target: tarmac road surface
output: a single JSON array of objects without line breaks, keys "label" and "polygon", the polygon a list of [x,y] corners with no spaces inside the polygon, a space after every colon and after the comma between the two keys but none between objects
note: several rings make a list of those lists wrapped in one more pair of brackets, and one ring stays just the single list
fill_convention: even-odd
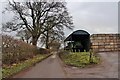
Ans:
[{"label": "tarmac road surface", "polygon": [[63,69],[62,68],[61,63],[60,65],[58,58],[57,60],[58,55],[57,57],[55,53],[54,55],[51,56],[41,62],[37,64],[33,67],[32,66],[29,70],[25,71],[22,72],[14,76],[13,78],[65,78],[65,74]]},{"label": "tarmac road surface", "polygon": [[101,57],[102,63],[95,66],[93,66],[89,68],[84,68],[70,67],[63,64],[62,63],[56,54],[54,54],[41,62],[32,67],[27,70],[21,72],[13,77],[14,78],[118,78],[118,52],[100,52],[102,53],[98,53]]}]

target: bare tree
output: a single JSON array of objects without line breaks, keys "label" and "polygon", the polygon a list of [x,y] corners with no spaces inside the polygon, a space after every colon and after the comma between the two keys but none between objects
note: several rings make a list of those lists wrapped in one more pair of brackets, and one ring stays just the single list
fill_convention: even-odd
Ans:
[{"label": "bare tree", "polygon": [[[73,25],[72,21],[71,16],[70,17],[66,8],[66,3],[64,2],[50,2],[52,3],[44,2],[34,2],[34,0],[30,2],[21,2],[9,1],[9,8],[6,9],[13,12],[16,14],[16,15],[12,22],[11,23],[12,26],[5,26],[8,28],[12,30],[13,32],[13,30],[17,30],[23,28],[21,29],[26,29],[30,34],[32,38],[32,43],[33,45],[37,45],[38,38],[41,37],[42,34],[46,34],[47,32],[51,30],[55,27],[59,29],[59,27],[66,27],[70,29],[72,29],[73,28],[72,23]],[[46,42],[48,42],[47,40],[49,39],[47,39]],[[10,23],[9,21],[8,23]],[[47,38],[49,37],[45,37]]]},{"label": "bare tree", "polygon": [[27,30],[22,30],[18,31],[18,32],[16,36],[19,36],[24,42],[29,43],[31,42],[30,37],[31,39],[31,35],[29,31]]},{"label": "bare tree", "polygon": [[44,43],[44,44],[47,50],[48,49],[49,49],[51,44],[53,44],[56,40],[59,44],[60,43],[64,40],[65,35],[64,37],[64,33],[63,30],[48,30],[48,32],[47,30],[45,34],[43,34],[43,36],[41,38],[41,42]]},{"label": "bare tree", "polygon": [[48,19],[45,26],[46,26],[46,30],[43,37],[41,38],[45,38],[44,42],[46,43],[46,48],[49,49],[49,45],[52,44],[53,41],[58,40],[59,40],[59,43],[62,39],[63,41],[64,36],[64,32],[63,31],[64,27],[65,27],[71,30],[73,29],[73,26],[70,26],[73,24],[71,18],[73,17],[69,16],[69,14],[66,7],[65,7],[63,11],[61,7],[61,11],[60,9],[56,14],[54,11],[54,15],[55,15],[54,17],[52,13],[52,16],[49,18]]}]

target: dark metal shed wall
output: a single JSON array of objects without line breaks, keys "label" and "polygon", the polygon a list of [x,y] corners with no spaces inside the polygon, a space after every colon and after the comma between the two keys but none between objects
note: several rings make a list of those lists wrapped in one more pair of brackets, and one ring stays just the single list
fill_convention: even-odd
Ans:
[{"label": "dark metal shed wall", "polygon": [[[74,41],[74,42],[80,42],[82,45],[81,47],[79,46],[79,47],[75,47],[73,44],[74,47],[72,48],[74,52],[76,50],[76,51],[79,51],[79,50],[83,52],[84,50],[89,51],[90,48],[90,34],[87,32],[83,30],[78,30],[73,32],[74,32],[67,37],[64,41],[66,42],[66,41]],[[74,43],[73,43],[74,44]],[[69,47],[69,46],[68,46]],[[69,48],[68,48],[69,49]]]}]

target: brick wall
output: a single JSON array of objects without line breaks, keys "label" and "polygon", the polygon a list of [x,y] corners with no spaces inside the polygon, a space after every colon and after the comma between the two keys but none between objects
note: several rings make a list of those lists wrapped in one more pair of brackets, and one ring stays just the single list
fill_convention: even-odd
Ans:
[{"label": "brick wall", "polygon": [[91,44],[92,46],[90,47],[97,51],[120,51],[120,34],[94,34],[92,35],[91,36],[91,40],[90,38],[91,42]]}]

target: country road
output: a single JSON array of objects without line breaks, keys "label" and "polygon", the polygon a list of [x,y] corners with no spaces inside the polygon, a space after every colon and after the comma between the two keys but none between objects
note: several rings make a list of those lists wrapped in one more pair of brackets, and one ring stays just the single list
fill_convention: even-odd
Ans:
[{"label": "country road", "polygon": [[98,54],[101,56],[102,63],[92,67],[88,68],[84,68],[70,67],[63,64],[62,63],[61,61],[56,54],[53,55],[39,63],[32,67],[26,70],[21,72],[13,77],[14,78],[118,78],[118,53],[116,52],[103,52]]},{"label": "country road", "polygon": [[57,54],[55,54],[53,55],[41,62],[37,64],[33,67],[32,67],[28,70],[22,72],[14,76],[13,78],[65,78],[66,77],[63,69],[62,68],[62,67],[59,62],[58,58],[55,57],[59,57],[55,55]]}]

